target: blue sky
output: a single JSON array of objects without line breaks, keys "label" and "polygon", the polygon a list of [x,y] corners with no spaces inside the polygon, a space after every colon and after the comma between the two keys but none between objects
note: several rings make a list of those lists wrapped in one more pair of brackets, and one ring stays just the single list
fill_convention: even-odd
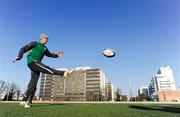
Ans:
[{"label": "blue sky", "polygon": [[[124,94],[129,94],[128,81],[132,79],[133,94],[137,94],[137,89],[142,86],[146,86],[153,74],[157,73],[158,69],[162,66],[168,66],[172,67],[177,87],[180,86],[180,27],[180,1],[178,0],[61,0],[57,1],[47,0],[48,1],[40,0],[25,1],[23,0],[0,0],[0,79],[8,82],[11,81],[15,82],[20,86],[23,91],[25,90],[30,78],[30,71],[26,64],[26,55],[24,55],[24,59],[16,64],[11,64],[12,60],[16,57],[19,50],[23,45],[35,40],[39,40],[39,36],[42,32],[46,32],[49,36],[49,40],[47,47],[53,52],[64,51],[65,55],[63,58],[56,59],[44,57],[43,63],[55,68],[69,68],[81,66],[90,66],[94,68],[101,68],[111,82],[118,87],[121,88]],[[102,50],[106,48],[113,48],[116,52],[117,56],[111,59],[105,58],[102,54]]]}]

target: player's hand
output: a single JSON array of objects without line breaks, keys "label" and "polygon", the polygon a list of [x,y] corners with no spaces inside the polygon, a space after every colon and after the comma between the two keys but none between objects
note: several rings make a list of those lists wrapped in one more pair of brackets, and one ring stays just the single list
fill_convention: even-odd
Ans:
[{"label": "player's hand", "polygon": [[21,57],[17,57],[14,61],[13,59],[13,63],[15,63],[17,61],[21,60]]},{"label": "player's hand", "polygon": [[59,52],[57,53],[58,57],[60,57],[64,56],[64,52]]}]

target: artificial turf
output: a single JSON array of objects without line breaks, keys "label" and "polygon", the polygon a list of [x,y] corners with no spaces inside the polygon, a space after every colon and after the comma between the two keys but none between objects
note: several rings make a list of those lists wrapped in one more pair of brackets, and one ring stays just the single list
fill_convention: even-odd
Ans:
[{"label": "artificial turf", "polygon": [[174,105],[166,104],[132,104],[112,103],[106,104],[92,103],[36,103],[30,108],[26,109],[21,106],[20,107],[18,103],[0,103],[0,117],[180,117],[180,105],[176,104],[178,105],[172,104]]}]

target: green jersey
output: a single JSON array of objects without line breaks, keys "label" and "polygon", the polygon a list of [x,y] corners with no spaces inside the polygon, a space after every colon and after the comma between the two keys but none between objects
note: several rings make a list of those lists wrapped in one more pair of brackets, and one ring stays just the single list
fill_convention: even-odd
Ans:
[{"label": "green jersey", "polygon": [[21,51],[20,49],[18,57],[22,58],[24,53],[28,51],[29,51],[28,55],[27,56],[27,62],[28,64],[34,61],[36,61],[41,62],[44,56],[45,55],[49,57],[53,57],[56,58],[58,57],[57,54],[54,54],[50,52],[49,51],[46,46],[39,42],[32,42],[28,44],[21,48]]}]

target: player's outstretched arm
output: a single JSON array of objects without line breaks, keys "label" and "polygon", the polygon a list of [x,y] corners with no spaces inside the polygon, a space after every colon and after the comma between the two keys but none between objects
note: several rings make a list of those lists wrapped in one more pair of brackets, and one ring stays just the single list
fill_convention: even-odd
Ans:
[{"label": "player's outstretched arm", "polygon": [[23,54],[35,47],[35,45],[38,43],[35,41],[33,42],[32,42],[22,47],[20,50],[17,58],[13,60],[13,64],[14,63],[17,61],[21,60],[23,56]]},{"label": "player's outstretched arm", "polygon": [[47,49],[45,53],[46,56],[54,58],[60,57],[64,56],[64,53],[63,52],[53,53],[52,53]]}]

